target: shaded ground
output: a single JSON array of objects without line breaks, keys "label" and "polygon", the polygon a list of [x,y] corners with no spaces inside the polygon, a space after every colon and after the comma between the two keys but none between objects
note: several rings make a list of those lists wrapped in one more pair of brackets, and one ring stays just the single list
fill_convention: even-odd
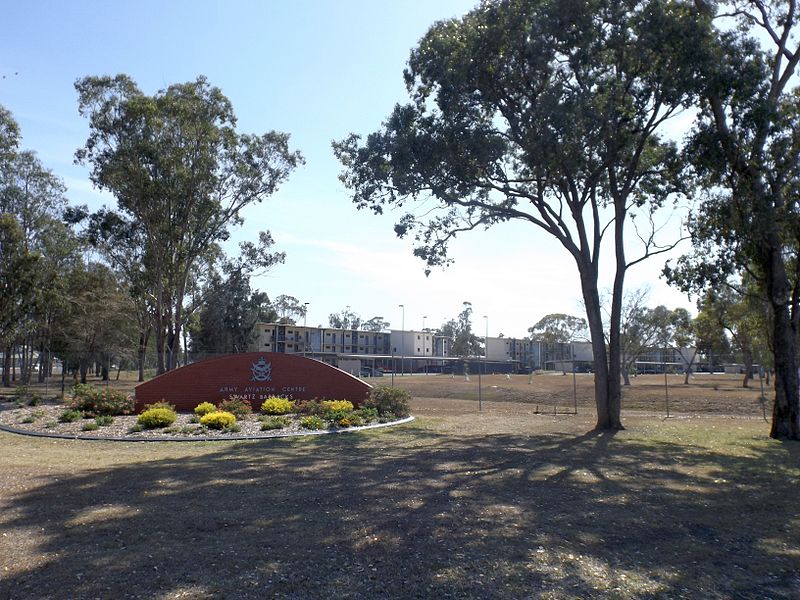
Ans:
[{"label": "shaded ground", "polygon": [[555,417],[532,414],[528,405],[489,403],[478,416],[473,403],[422,398],[413,402],[418,421],[393,430],[291,441],[150,444],[59,441],[0,434],[0,598],[298,598],[321,597],[368,598],[576,598],[800,598],[800,445],[766,439],[767,426],[757,418],[706,416],[668,420],[628,414],[625,431],[612,435],[586,434],[594,419],[590,413]]}]

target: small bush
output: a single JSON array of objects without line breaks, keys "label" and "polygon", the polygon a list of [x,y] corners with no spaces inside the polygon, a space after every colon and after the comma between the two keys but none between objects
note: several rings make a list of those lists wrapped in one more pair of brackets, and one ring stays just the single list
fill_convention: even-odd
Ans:
[{"label": "small bush", "polygon": [[364,422],[368,423],[374,421],[378,419],[378,412],[376,408],[368,407],[362,407],[352,412],[362,418]]},{"label": "small bush", "polygon": [[144,429],[141,425],[137,423],[132,426],[128,429],[128,433],[137,433],[143,431]]},{"label": "small bush", "polygon": [[398,417],[406,417],[410,415],[410,408],[409,404],[410,396],[408,392],[399,388],[393,388],[384,386],[380,386],[373,389],[369,398],[365,401],[364,406],[377,409],[379,415],[384,415],[390,413]]},{"label": "small bush", "polygon": [[378,421],[380,423],[386,423],[391,422],[397,420],[397,416],[394,413],[388,412],[380,415]]},{"label": "small bush", "polygon": [[291,423],[291,419],[287,417],[279,416],[269,417],[262,419],[261,424],[261,431],[275,430],[282,429],[288,427]]},{"label": "small bush", "polygon": [[192,415],[189,419],[189,422],[195,424],[200,423],[200,416],[196,415]]},{"label": "small bush", "polygon": [[216,411],[203,416],[200,421],[202,425],[214,429],[227,429],[233,426],[236,421],[236,416],[232,413],[225,411]]},{"label": "small bush", "polygon": [[321,404],[326,410],[331,411],[352,411],[354,407],[351,401],[345,400],[324,400]]},{"label": "small bush", "polygon": [[177,418],[175,411],[165,408],[149,408],[140,414],[137,419],[137,423],[142,427],[146,429],[152,429],[166,427],[170,426]]},{"label": "small bush", "polygon": [[322,415],[326,410],[318,400],[300,400],[294,402],[294,411],[299,414],[316,415]]},{"label": "small bush", "polygon": [[218,411],[232,414],[239,419],[243,419],[252,413],[252,408],[250,402],[242,397],[236,395],[232,395],[219,403],[218,407]]},{"label": "small bush", "polygon": [[30,415],[20,420],[20,423],[27,424],[34,423],[36,419],[31,415]]},{"label": "small bush", "polygon": [[35,393],[30,396],[28,403],[29,406],[37,406],[41,404],[43,400],[43,398],[38,394]]},{"label": "small bush", "polygon": [[209,402],[202,402],[194,408],[194,413],[199,417],[201,417],[217,410],[217,407],[213,404]]},{"label": "small bush", "polygon": [[151,404],[144,405],[144,410],[157,409],[165,409],[170,410],[177,413],[175,405],[172,404],[163,399],[159,401]]},{"label": "small bush", "polygon": [[68,409],[59,414],[58,420],[63,423],[68,423],[77,421],[81,419],[82,415],[80,411],[72,409]]},{"label": "small bush", "polygon": [[99,429],[99,425],[95,422],[91,421],[86,423],[82,426],[82,431],[94,431]]},{"label": "small bush", "polygon": [[290,413],[294,410],[294,403],[286,398],[278,397],[270,397],[265,399],[261,406],[261,411],[270,415],[282,415]]},{"label": "small bush", "polygon": [[95,423],[99,426],[108,426],[114,423],[114,417],[110,415],[100,415],[95,418]]},{"label": "small bush", "polygon": [[118,415],[131,414],[134,409],[134,399],[122,392],[106,388],[102,389],[89,384],[76,384],[72,390],[73,398],[68,407],[80,411],[85,417],[94,417],[100,415]]},{"label": "small bush", "polygon": [[300,423],[301,427],[306,429],[315,430],[322,429],[324,425],[322,419],[315,415],[310,415],[301,418]]},{"label": "small bush", "polygon": [[28,400],[29,396],[29,390],[27,386],[18,386],[14,391],[14,398],[18,404],[24,403]]},{"label": "small bush", "polygon": [[355,427],[362,426],[364,423],[362,418],[358,415],[352,411],[338,418],[336,424],[341,427]]}]

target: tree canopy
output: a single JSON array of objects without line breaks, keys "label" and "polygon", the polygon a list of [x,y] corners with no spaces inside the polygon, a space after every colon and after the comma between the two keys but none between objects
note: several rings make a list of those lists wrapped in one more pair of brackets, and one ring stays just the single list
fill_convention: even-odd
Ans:
[{"label": "tree canopy", "polygon": [[800,106],[796,72],[800,56],[798,29],[798,6],[796,0],[739,0],[727,3],[697,2],[698,18],[714,19],[717,27],[708,29],[706,39],[697,47],[702,67],[697,83],[700,95],[699,113],[686,155],[705,191],[690,223],[694,251],[666,271],[669,277],[683,289],[702,296],[704,290],[721,286],[730,278],[746,273],[758,284],[771,309],[771,336],[774,342],[775,398],[771,436],[779,438],[800,439],[800,401],[797,338],[800,328],[800,213],[796,199],[800,188]]},{"label": "tree canopy", "polygon": [[[484,3],[462,18],[435,23],[412,53],[404,76],[411,102],[394,108],[381,129],[363,140],[356,134],[334,144],[334,151],[344,166],[342,181],[352,192],[355,205],[381,213],[387,208],[407,211],[394,228],[398,236],[415,235],[415,254],[432,266],[448,264],[448,243],[460,234],[517,219],[549,233],[573,257],[579,273],[595,359],[595,393],[599,428],[621,428],[619,371],[620,363],[619,323],[625,273],[629,267],[672,247],[676,240],[659,241],[655,213],[683,190],[677,149],[657,134],[665,122],[690,102],[693,76],[692,46],[702,27],[686,3],[642,0],[575,2],[552,0],[499,0]],[[598,285],[601,250],[605,236],[613,238],[614,276],[609,344],[605,343]],[[640,216],[632,225],[639,243],[632,250],[626,243],[625,230],[635,213]]]},{"label": "tree canopy", "polygon": [[218,242],[228,238],[230,227],[240,224],[242,209],[271,195],[303,160],[300,154],[289,149],[288,135],[272,131],[261,135],[238,134],[235,130],[236,120],[231,102],[202,76],[191,82],[171,85],[151,96],[145,95],[127,75],[112,77],[87,77],[76,82],[80,113],[89,119],[90,133],[85,146],[76,152],[77,161],[91,166],[91,179],[97,186],[114,194],[120,211],[132,220],[141,231],[145,255],[142,264],[148,275],[146,279],[153,307],[159,373],[174,366],[184,320],[184,298],[193,264]]}]

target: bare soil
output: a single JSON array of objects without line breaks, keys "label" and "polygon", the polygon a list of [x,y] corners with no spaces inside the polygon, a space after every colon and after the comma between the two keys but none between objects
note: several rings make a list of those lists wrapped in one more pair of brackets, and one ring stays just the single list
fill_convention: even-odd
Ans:
[{"label": "bare soil", "polygon": [[[0,433],[0,598],[616,598],[800,598],[800,444],[771,441],[758,404],[744,408],[757,392],[738,389],[733,378],[686,387],[683,403],[697,410],[676,411],[677,417],[666,419],[658,405],[643,405],[659,388],[640,377],[625,397],[645,410],[625,409],[625,432],[592,433],[594,414],[586,396],[578,404],[578,415],[544,413],[544,398],[557,398],[557,408],[572,395],[571,376],[537,375],[532,381],[483,378],[480,414],[471,388],[456,396],[449,377],[406,377],[396,384],[415,389],[414,423],[392,429],[309,439],[145,444],[40,439]],[[675,407],[681,407],[679,383],[675,383]]]}]

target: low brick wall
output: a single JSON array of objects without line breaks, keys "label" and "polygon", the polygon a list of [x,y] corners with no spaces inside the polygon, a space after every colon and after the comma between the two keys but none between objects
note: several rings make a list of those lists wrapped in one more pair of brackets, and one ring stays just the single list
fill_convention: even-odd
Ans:
[{"label": "low brick wall", "polygon": [[140,411],[145,405],[164,400],[175,405],[178,411],[189,411],[202,402],[216,403],[234,394],[248,399],[254,410],[258,410],[264,399],[270,396],[280,396],[292,399],[346,399],[359,406],[368,396],[372,387],[354,376],[322,362],[300,356],[277,353],[243,353],[202,361],[171,371],[135,387],[136,411]]}]

